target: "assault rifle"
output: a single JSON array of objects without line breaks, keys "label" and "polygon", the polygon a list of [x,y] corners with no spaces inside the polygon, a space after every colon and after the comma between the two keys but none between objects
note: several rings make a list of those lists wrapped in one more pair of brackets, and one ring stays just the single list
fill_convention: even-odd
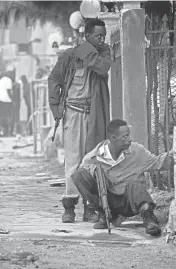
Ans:
[{"label": "assault rifle", "polygon": [[56,119],[55,118],[55,123],[54,132],[52,138],[52,142],[54,142],[56,132],[59,125],[61,119],[63,118],[66,104],[66,100],[68,95],[68,91],[72,81],[75,74],[75,69],[74,65],[75,57],[75,47],[73,53],[72,57],[67,73],[65,77],[64,88],[62,92],[60,102],[58,108],[58,115]]},{"label": "assault rifle", "polygon": [[100,202],[103,209],[105,213],[107,226],[108,228],[108,232],[110,235],[111,231],[110,224],[111,215],[108,203],[107,194],[107,189],[105,177],[104,172],[101,166],[102,165],[97,165],[97,167],[95,171],[96,179],[97,179],[98,191],[100,199]]}]

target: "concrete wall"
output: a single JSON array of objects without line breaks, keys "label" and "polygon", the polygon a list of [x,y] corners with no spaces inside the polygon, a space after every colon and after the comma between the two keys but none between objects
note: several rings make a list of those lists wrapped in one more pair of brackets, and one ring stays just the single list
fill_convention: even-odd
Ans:
[{"label": "concrete wall", "polygon": [[107,34],[106,42],[110,44],[112,59],[112,65],[109,74],[110,104],[110,108],[111,118],[122,118],[128,122],[128,124],[132,126],[131,131],[132,140],[140,143],[147,147],[148,147],[147,138],[147,121],[146,98],[145,68],[145,37],[144,10],[139,8],[133,8],[129,9],[123,9],[119,14],[109,13],[102,13],[100,17],[106,22]]},{"label": "concrete wall", "polygon": [[147,121],[146,98],[145,68],[145,44],[144,40],[145,36],[144,9],[134,9],[132,10],[128,10],[123,12],[121,18],[121,39],[122,47],[121,45],[122,63],[122,81],[123,103],[123,118],[132,126],[131,131],[132,139],[146,146],[147,148]]}]

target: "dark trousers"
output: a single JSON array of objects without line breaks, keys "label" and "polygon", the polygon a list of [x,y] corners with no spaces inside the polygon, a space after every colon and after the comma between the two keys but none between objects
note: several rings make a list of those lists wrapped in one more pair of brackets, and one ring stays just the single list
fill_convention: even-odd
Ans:
[{"label": "dark trousers", "polygon": [[[112,193],[108,191],[108,201],[109,207],[111,211],[112,217],[115,218],[119,215],[125,216],[126,217],[130,217],[135,215],[139,213],[141,205],[144,203],[148,203],[152,205],[153,209],[155,205],[153,201],[149,194],[146,190],[143,184],[138,181],[130,180],[127,183],[125,191],[123,195],[117,195]],[[86,170],[78,169],[72,176],[73,181],[83,198],[89,202],[89,206],[97,210],[100,208],[99,203],[99,198],[98,187],[96,181]]]}]

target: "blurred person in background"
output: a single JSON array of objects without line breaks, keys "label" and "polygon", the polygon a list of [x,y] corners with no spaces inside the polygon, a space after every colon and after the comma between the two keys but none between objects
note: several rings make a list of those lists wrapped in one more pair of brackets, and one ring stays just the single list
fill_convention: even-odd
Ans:
[{"label": "blurred person in background", "polygon": [[0,80],[0,126],[2,127],[3,131],[2,131],[4,136],[7,136],[12,135],[15,121],[14,105],[13,98],[13,82],[11,78],[6,76],[3,76],[3,74]]},{"label": "blurred person in background", "polygon": [[[26,76],[27,75],[22,75],[21,77],[22,87],[23,93],[23,97],[25,101],[27,108],[27,114],[28,122],[30,118],[32,111],[31,113],[31,108],[30,93],[30,84]],[[31,136],[32,132],[32,127],[30,122],[29,124],[29,133]]]}]

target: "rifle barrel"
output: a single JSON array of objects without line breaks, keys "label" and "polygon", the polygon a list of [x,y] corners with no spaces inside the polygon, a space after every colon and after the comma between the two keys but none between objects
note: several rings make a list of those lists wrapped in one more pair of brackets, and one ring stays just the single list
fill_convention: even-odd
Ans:
[{"label": "rifle barrel", "polygon": [[52,138],[52,142],[54,142],[56,131],[58,127],[60,120],[56,119],[54,131]]},{"label": "rifle barrel", "polygon": [[102,169],[100,165],[98,165],[97,168],[96,172],[97,180],[98,189],[99,195],[101,199],[101,204],[105,213],[107,226],[108,230],[108,233],[111,234],[110,221],[111,216],[108,203],[107,194],[107,188],[104,175]]}]

